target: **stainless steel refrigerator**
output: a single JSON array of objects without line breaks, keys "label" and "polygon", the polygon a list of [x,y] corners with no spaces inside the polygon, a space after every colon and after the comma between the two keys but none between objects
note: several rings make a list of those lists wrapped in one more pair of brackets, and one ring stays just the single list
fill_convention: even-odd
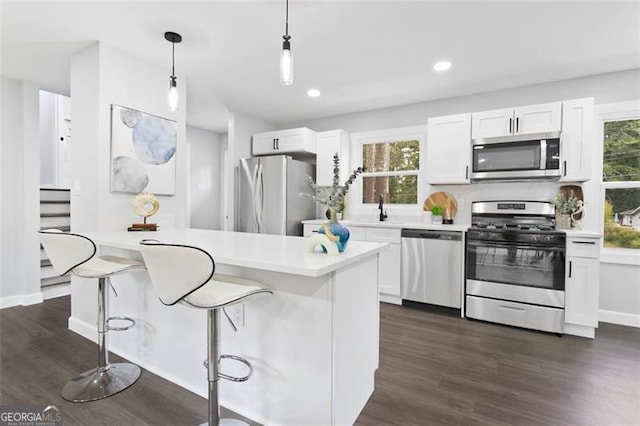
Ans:
[{"label": "stainless steel refrigerator", "polygon": [[300,192],[313,193],[306,180],[306,175],[315,176],[315,166],[309,163],[295,160],[287,155],[246,158],[241,159],[236,173],[237,181],[235,230],[241,232],[302,236],[302,220],[315,218],[315,204],[313,200],[299,196]]}]

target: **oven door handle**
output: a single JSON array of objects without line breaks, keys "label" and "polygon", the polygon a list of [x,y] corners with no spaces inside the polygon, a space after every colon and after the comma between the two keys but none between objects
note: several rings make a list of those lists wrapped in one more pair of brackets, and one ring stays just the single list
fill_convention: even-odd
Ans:
[{"label": "oven door handle", "polygon": [[495,248],[518,249],[525,249],[530,250],[560,252],[564,253],[566,248],[562,247],[557,247],[528,245],[516,243],[509,243],[490,241],[484,241],[468,240],[468,246],[480,247]]}]

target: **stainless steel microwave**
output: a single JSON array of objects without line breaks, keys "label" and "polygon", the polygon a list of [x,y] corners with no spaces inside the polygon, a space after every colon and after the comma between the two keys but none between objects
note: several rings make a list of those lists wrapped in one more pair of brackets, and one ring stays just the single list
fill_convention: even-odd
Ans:
[{"label": "stainless steel microwave", "polygon": [[559,178],[561,174],[561,141],[559,132],[541,134],[519,135],[495,138],[475,139],[472,144],[472,169],[471,180],[510,179],[522,179]]}]

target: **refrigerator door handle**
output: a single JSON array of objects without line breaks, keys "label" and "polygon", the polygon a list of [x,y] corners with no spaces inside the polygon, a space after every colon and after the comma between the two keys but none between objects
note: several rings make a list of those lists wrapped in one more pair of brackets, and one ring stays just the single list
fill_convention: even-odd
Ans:
[{"label": "refrigerator door handle", "polygon": [[260,222],[258,218],[258,213],[256,199],[256,182],[258,171],[259,162],[254,168],[253,173],[249,170],[249,166],[247,160],[244,158],[239,160],[243,170],[246,176],[250,189],[251,190],[254,214],[254,220],[256,225],[258,229],[258,234],[260,231]]},{"label": "refrigerator door handle", "polygon": [[258,233],[261,233],[262,229],[263,221],[264,197],[263,190],[264,183],[263,174],[263,167],[260,162],[256,167],[256,173],[254,195],[254,209],[256,217],[256,221],[258,228]]}]

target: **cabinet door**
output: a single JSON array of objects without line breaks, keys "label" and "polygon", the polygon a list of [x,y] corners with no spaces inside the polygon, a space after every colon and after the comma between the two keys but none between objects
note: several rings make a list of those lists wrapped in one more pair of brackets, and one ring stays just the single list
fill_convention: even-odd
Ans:
[{"label": "cabinet door", "polygon": [[400,296],[401,245],[399,244],[389,244],[389,246],[384,250],[380,252],[378,268],[379,284],[379,292],[395,296]]},{"label": "cabinet door", "polygon": [[514,119],[513,134],[526,134],[552,132],[557,132],[561,130],[562,112],[562,104],[559,102],[552,103],[526,106],[516,108],[514,114]]},{"label": "cabinet door", "polygon": [[320,132],[317,135],[316,158],[316,183],[321,186],[331,186],[333,181],[333,156],[338,153],[340,161],[340,177],[339,181],[341,186],[347,180],[350,171],[349,156],[349,135],[343,130],[334,130],[330,131]]},{"label": "cabinet door", "polygon": [[599,259],[572,257],[567,257],[567,266],[565,296],[565,322],[568,323],[592,327],[597,327],[598,323],[599,276]]},{"label": "cabinet door", "polygon": [[308,128],[297,128],[293,129],[254,134],[253,139],[252,151],[253,155],[264,155],[293,153],[306,154],[316,154],[316,133]]},{"label": "cabinet door", "polygon": [[588,98],[569,101],[563,103],[562,137],[561,142],[561,155],[562,175],[560,180],[574,182],[589,180],[590,174],[590,147],[594,141],[593,115],[594,113],[594,98]]},{"label": "cabinet door", "polygon": [[472,139],[491,137],[504,136],[512,134],[514,127],[514,123],[513,108],[507,109],[495,110],[472,113]]},{"label": "cabinet door", "polygon": [[273,154],[277,153],[275,143],[277,136],[271,132],[267,133],[259,134],[253,134],[252,147],[252,155],[266,155]]},{"label": "cabinet door", "polygon": [[471,147],[471,114],[461,114],[448,116],[432,118],[428,119],[428,126],[426,146],[426,182],[432,184],[448,184],[469,183]]}]

